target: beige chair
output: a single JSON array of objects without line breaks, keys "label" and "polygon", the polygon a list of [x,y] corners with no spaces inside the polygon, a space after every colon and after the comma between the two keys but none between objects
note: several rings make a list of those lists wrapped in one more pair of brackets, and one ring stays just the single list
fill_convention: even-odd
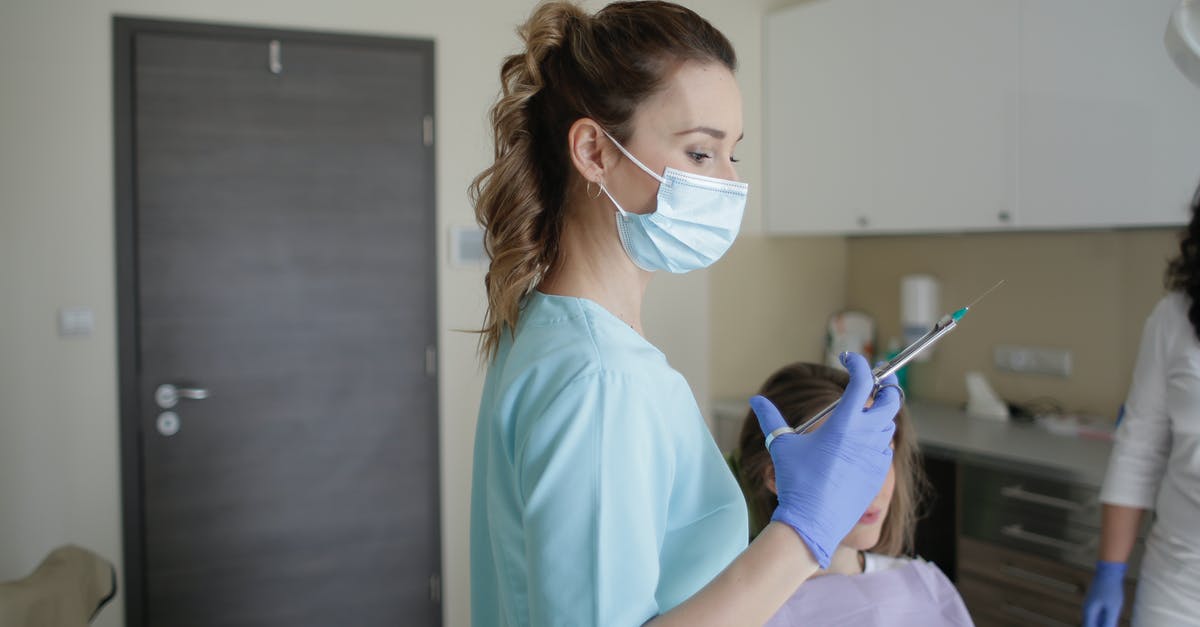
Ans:
[{"label": "beige chair", "polygon": [[90,551],[73,545],[66,545],[53,550],[29,576],[18,580],[0,582],[0,627],[82,627],[88,625],[102,607],[115,596],[117,586],[115,569],[109,561]]}]

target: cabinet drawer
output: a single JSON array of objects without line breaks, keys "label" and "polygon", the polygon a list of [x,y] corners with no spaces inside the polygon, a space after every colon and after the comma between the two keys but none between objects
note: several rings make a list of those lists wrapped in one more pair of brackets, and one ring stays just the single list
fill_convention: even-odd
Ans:
[{"label": "cabinet drawer", "polygon": [[1088,568],[1095,562],[1099,531],[1099,516],[1098,491],[1094,488],[1006,471],[964,464],[962,468],[961,535]]},{"label": "cabinet drawer", "polygon": [[1098,529],[1100,522],[1100,508],[1097,488],[971,465],[964,465],[962,469],[963,486],[969,487],[962,494],[964,512],[1003,510],[1013,515],[1040,521],[1045,525],[1065,526],[1070,525]]},{"label": "cabinet drawer", "polygon": [[[1095,563],[1100,536],[1098,490],[1092,487],[977,466],[963,464],[961,471],[960,532],[961,536],[1064,562],[1090,570]],[[1129,560],[1131,570],[1136,570],[1144,550],[1144,539],[1140,533]]]},{"label": "cabinet drawer", "polygon": [[980,520],[967,525],[968,513],[963,511],[964,526],[961,538],[979,540],[1035,556],[1039,556],[1083,568],[1090,568],[1096,561],[1099,533],[1096,529],[1074,525],[1064,525],[1052,520],[1047,521],[1002,511],[987,511],[981,513]]},{"label": "cabinet drawer", "polygon": [[1071,604],[1081,605],[1092,576],[1091,570],[1070,565],[962,537],[959,542],[959,562],[960,576],[964,577],[969,574],[976,579],[992,581],[1010,589],[1032,593],[1050,595]]},{"label": "cabinet drawer", "polygon": [[[1072,605],[1053,598],[999,587],[970,575],[963,574],[957,585],[976,627],[1021,627],[1034,626],[1057,627],[1073,627],[1079,625],[1082,617],[1081,605]],[[1123,621],[1122,625],[1129,624]]]},{"label": "cabinet drawer", "polygon": [[[1081,610],[1093,573],[1092,568],[1082,568],[962,537],[959,542],[959,588],[974,616],[977,611],[983,616],[991,616],[996,621],[985,624],[1059,624],[1052,621],[1078,625],[1081,616]],[[1127,599],[1133,599],[1135,582],[1127,579],[1125,583]],[[1029,619],[1029,611],[1046,619],[1041,622]],[[1126,603],[1122,617],[1127,621],[1131,603]],[[983,625],[985,621],[977,619],[977,623]]]}]

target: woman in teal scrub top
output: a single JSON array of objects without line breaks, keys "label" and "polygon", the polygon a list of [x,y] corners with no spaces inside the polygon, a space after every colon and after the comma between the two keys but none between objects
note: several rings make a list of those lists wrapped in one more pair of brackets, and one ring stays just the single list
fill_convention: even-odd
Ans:
[{"label": "woman in teal scrub top", "polygon": [[852,379],[840,406],[812,435],[791,434],[775,407],[761,397],[752,398],[776,471],[779,504],[771,522],[748,547],[746,504],[704,422],[686,381],[642,335],[641,305],[653,271],[683,272],[707,266],[723,254],[738,232],[748,188],[738,181],[733,153],[743,126],[734,50],[724,36],[694,12],[668,2],[613,3],[592,16],[563,1],[541,4],[519,31],[526,49],[503,60],[501,96],[491,111],[496,159],[472,184],[472,195],[491,261],[486,279],[488,308],[480,345],[489,364],[475,441],[471,525],[472,620],[475,625],[750,625],[764,623],[811,573],[823,565],[881,487],[891,460],[892,419],[899,405],[898,388],[885,380],[870,409],[863,409],[874,391],[867,363],[857,355],[844,356]]}]

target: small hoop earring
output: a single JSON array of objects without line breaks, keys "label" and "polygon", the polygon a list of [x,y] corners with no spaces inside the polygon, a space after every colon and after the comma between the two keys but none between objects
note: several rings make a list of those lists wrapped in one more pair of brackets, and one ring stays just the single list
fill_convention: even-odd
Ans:
[{"label": "small hoop earring", "polygon": [[[585,192],[589,199],[593,200],[598,199],[602,191],[602,187],[589,180],[586,185]],[[597,192],[593,195],[590,191],[593,185],[596,185]]]}]

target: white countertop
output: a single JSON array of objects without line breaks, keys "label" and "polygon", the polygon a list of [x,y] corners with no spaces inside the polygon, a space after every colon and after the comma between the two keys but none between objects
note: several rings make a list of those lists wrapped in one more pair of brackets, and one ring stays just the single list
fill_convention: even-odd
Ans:
[{"label": "white countertop", "polygon": [[1071,481],[1098,488],[1102,484],[1107,468],[1112,443],[1104,440],[1057,435],[1033,424],[968,417],[961,409],[948,405],[915,401],[908,404],[910,415],[915,423],[921,448],[925,454],[1006,467],[1044,475],[1048,478]]},{"label": "white countertop", "polygon": [[[908,410],[914,422],[922,452],[928,456],[946,458],[1034,474],[1057,480],[1063,480],[1098,488],[1103,481],[1112,444],[1104,440],[1055,435],[1036,425],[968,417],[960,408],[944,404],[916,401],[909,401]],[[733,422],[740,425],[748,408],[745,401],[718,401],[713,403],[712,408],[719,424]]]}]

